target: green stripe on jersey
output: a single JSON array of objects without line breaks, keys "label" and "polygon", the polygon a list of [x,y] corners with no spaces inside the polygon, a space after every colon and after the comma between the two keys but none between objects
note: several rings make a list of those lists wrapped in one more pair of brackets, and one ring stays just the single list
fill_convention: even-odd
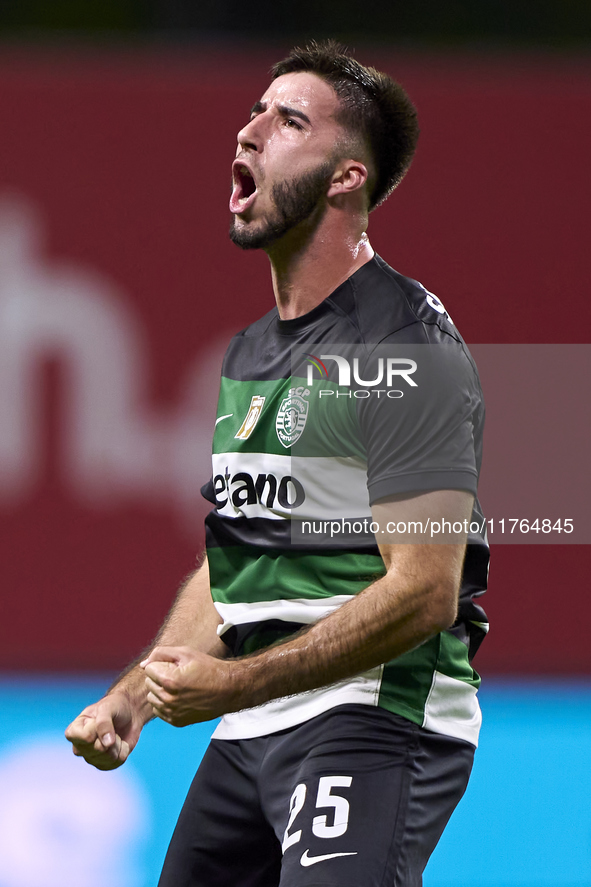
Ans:
[{"label": "green stripe on jersey", "polygon": [[439,672],[457,680],[462,683],[478,689],[481,680],[469,663],[467,646],[451,633],[443,632],[415,649],[397,658],[385,666],[379,696],[379,705],[393,712],[408,718],[418,724],[423,724],[425,709],[432,688],[434,672]]},{"label": "green stripe on jersey", "polygon": [[479,675],[472,667],[468,659],[468,653],[466,645],[449,632],[442,632],[441,639],[440,655],[437,664],[437,671],[448,676],[472,685],[475,689],[480,686],[481,680]]},{"label": "green stripe on jersey", "polygon": [[423,724],[425,706],[431,687],[434,672],[439,654],[440,636],[436,636],[418,647],[402,655],[385,666],[379,696],[379,705],[418,724]]},{"label": "green stripe on jersey", "polygon": [[382,576],[386,572],[381,556],[351,552],[324,551],[318,555],[305,552],[268,550],[262,553],[260,548],[241,546],[219,548],[209,548],[208,553],[210,568],[212,597],[215,602],[234,603],[312,598],[329,598],[335,595],[354,595]]}]

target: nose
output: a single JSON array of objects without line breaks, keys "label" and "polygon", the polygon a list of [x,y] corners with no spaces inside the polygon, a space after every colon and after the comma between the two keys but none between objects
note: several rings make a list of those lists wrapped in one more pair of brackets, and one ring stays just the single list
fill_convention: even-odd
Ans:
[{"label": "nose", "polygon": [[263,139],[263,128],[261,118],[264,115],[257,115],[246,124],[239,132],[237,136],[238,145],[241,149],[248,148],[257,152],[262,149]]}]

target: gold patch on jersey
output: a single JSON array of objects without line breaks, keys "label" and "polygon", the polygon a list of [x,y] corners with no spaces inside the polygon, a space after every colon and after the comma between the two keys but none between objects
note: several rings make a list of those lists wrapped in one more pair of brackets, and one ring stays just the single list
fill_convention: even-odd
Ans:
[{"label": "gold patch on jersey", "polygon": [[239,430],[235,436],[236,439],[245,440],[249,438],[253,431],[259,419],[265,400],[265,396],[254,395],[251,400],[250,406],[246,416]]}]

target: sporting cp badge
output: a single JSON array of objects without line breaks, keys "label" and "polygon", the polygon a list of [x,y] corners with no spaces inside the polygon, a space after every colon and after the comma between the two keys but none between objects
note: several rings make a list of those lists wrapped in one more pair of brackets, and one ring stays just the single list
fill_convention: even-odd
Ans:
[{"label": "sporting cp badge", "polygon": [[309,404],[304,398],[294,391],[282,400],[276,419],[276,431],[280,442],[286,448],[291,447],[301,436],[304,430],[307,418]]}]

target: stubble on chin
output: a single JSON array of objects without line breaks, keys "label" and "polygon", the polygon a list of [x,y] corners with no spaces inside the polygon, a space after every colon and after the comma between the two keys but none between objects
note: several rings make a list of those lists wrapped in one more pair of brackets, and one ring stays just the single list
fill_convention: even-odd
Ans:
[{"label": "stubble on chin", "polygon": [[271,197],[274,210],[272,214],[258,224],[237,226],[236,216],[232,217],[229,234],[231,241],[244,250],[255,249],[266,249],[298,225],[312,219],[323,201],[334,167],[334,160],[328,160],[318,167],[290,180],[284,180],[274,185],[271,192]]},{"label": "stubble on chin", "polygon": [[230,224],[229,235],[232,242],[244,250],[263,249],[275,241],[280,234],[276,234],[270,222],[264,222],[257,227],[252,222],[249,227],[247,223],[238,228],[236,216],[233,216]]}]

